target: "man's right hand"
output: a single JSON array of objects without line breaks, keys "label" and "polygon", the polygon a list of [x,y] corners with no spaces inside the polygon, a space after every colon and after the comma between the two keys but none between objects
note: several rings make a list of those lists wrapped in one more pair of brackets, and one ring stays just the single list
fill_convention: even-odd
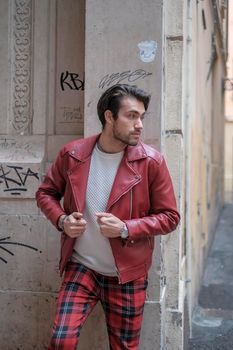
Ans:
[{"label": "man's right hand", "polygon": [[[64,231],[68,236],[72,238],[76,238],[80,236],[85,232],[86,226],[86,222],[83,218],[83,214],[78,212],[74,212],[68,216],[66,216],[64,221],[63,222]],[[65,216],[61,216],[59,220],[60,221]]]}]

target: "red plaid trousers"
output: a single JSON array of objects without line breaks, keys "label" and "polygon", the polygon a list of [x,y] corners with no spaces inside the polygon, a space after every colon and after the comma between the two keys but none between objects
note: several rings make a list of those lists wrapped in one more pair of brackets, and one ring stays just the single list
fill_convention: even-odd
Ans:
[{"label": "red plaid trousers", "polygon": [[138,349],[139,340],[144,306],[146,296],[147,278],[143,277],[131,282],[123,284],[119,284],[117,277],[112,277],[104,276],[78,263],[69,263],[67,267],[62,285],[59,294],[55,319],[50,342],[49,350],[75,350],[77,346],[82,326],[90,313],[99,300],[103,307],[105,313],[109,338],[110,350],[124,350],[129,349],[134,350]]}]

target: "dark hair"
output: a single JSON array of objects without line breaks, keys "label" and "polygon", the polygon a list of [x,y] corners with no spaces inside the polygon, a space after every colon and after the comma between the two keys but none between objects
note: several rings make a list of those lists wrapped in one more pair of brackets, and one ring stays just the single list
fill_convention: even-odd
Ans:
[{"label": "dark hair", "polygon": [[136,86],[132,86],[127,84],[116,84],[105,91],[100,98],[97,105],[97,111],[98,115],[104,129],[105,123],[105,118],[104,114],[106,110],[110,110],[112,112],[114,119],[117,119],[118,113],[121,106],[121,100],[125,97],[133,97],[143,103],[145,109],[147,111],[150,100],[151,95],[140,89]]}]

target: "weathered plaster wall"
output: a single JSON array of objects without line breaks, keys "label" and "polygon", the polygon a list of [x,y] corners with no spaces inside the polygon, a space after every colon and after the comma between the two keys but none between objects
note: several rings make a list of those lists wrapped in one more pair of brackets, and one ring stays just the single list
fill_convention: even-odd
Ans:
[{"label": "weathered plaster wall", "polygon": [[[0,9],[2,16],[0,27],[1,31],[0,46],[0,101],[1,105],[0,118],[0,267],[1,274],[0,287],[1,310],[0,315],[0,349],[46,349],[54,313],[57,293],[60,283],[58,268],[59,254],[59,234],[37,209],[34,196],[46,168],[57,152],[60,145],[75,137],[80,137],[83,132],[83,108],[84,100],[82,87],[76,85],[77,78],[75,74],[84,71],[84,2],[70,1],[68,8],[63,12],[65,1],[43,0],[38,1],[28,0],[21,1],[17,0],[8,1],[0,0]],[[72,24],[67,27],[65,47],[61,47],[57,42],[64,34],[63,25],[68,16]],[[61,74],[68,71],[64,79],[67,83],[62,96]],[[71,60],[69,45],[74,47],[80,34],[79,46],[77,50],[73,50]],[[80,16],[79,31],[75,31],[74,23]],[[70,89],[69,100],[65,96]]]},{"label": "weathered plaster wall", "polygon": [[166,296],[165,301],[166,312],[165,335],[165,349],[180,349],[185,347],[186,339],[191,322],[184,310],[187,302],[189,313],[191,319],[193,308],[196,304],[205,259],[208,249],[213,237],[214,229],[223,201],[223,170],[224,148],[223,118],[224,112],[222,83],[225,72],[225,59],[224,54],[226,13],[224,9],[217,11],[223,36],[221,36],[214,11],[215,2],[208,1],[202,2],[164,1],[164,107],[162,115],[162,150],[166,155],[172,173],[179,206],[182,214],[182,222],[176,233],[163,239],[162,254],[164,261],[164,276],[166,280],[165,289]]},{"label": "weathered plaster wall", "polygon": [[230,78],[231,84],[227,83],[226,85],[229,90],[225,90],[225,190],[228,194],[229,199],[233,200],[233,88],[232,84],[233,80],[233,2],[229,0],[229,23],[228,50],[227,73],[227,78]]},{"label": "weathered plaster wall", "polygon": [[[188,295],[190,315],[196,303],[206,255],[213,238],[214,228],[223,203],[223,169],[224,149],[223,114],[224,116],[222,83],[225,72],[225,63],[224,52],[225,38],[221,37],[214,12],[214,2],[207,1],[205,2],[190,2],[190,6],[187,8],[186,17],[189,23],[186,28],[186,42],[185,67],[184,74],[188,76],[184,96],[184,110],[186,157],[186,181],[185,185],[186,197],[185,227],[186,231],[187,265]],[[221,27],[221,20],[226,21],[218,12]],[[222,27],[223,33],[226,28]]]},{"label": "weathered plaster wall", "polygon": [[[182,113],[182,78],[183,56],[183,1],[164,1],[164,56],[163,95],[162,130],[162,151],[165,155],[167,160],[168,166],[172,175],[179,211],[182,215],[183,209],[183,192],[184,160]],[[183,345],[183,319],[182,321],[184,291],[183,291],[181,266],[184,258],[184,253],[182,250],[182,221],[177,230],[170,235],[163,237],[162,241],[163,273],[163,287],[165,295],[165,305],[163,323],[164,321],[162,349],[182,349]]]}]

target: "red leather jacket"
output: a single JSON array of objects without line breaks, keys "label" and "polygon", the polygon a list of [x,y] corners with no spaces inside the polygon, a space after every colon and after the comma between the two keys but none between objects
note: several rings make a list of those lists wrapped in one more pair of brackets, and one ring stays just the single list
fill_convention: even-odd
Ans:
[{"label": "red leather jacket", "polygon": [[[139,142],[137,146],[127,146],[116,176],[108,202],[106,210],[124,221],[128,227],[129,235],[127,240],[117,238],[109,239],[116,264],[120,283],[136,279],[146,274],[151,264],[154,245],[154,236],[171,232],[176,228],[180,218],[177,208],[171,179],[163,157],[160,153],[149,146]],[[63,147],[38,190],[36,194],[37,204],[49,220],[57,227],[59,217],[63,214],[69,214],[75,211],[83,212],[85,205],[86,188],[92,151],[99,136],[99,134],[91,137],[74,141]],[[75,240],[62,233],[61,238],[61,251],[60,268],[61,274],[71,256]],[[59,201],[64,197],[63,206]]]}]

